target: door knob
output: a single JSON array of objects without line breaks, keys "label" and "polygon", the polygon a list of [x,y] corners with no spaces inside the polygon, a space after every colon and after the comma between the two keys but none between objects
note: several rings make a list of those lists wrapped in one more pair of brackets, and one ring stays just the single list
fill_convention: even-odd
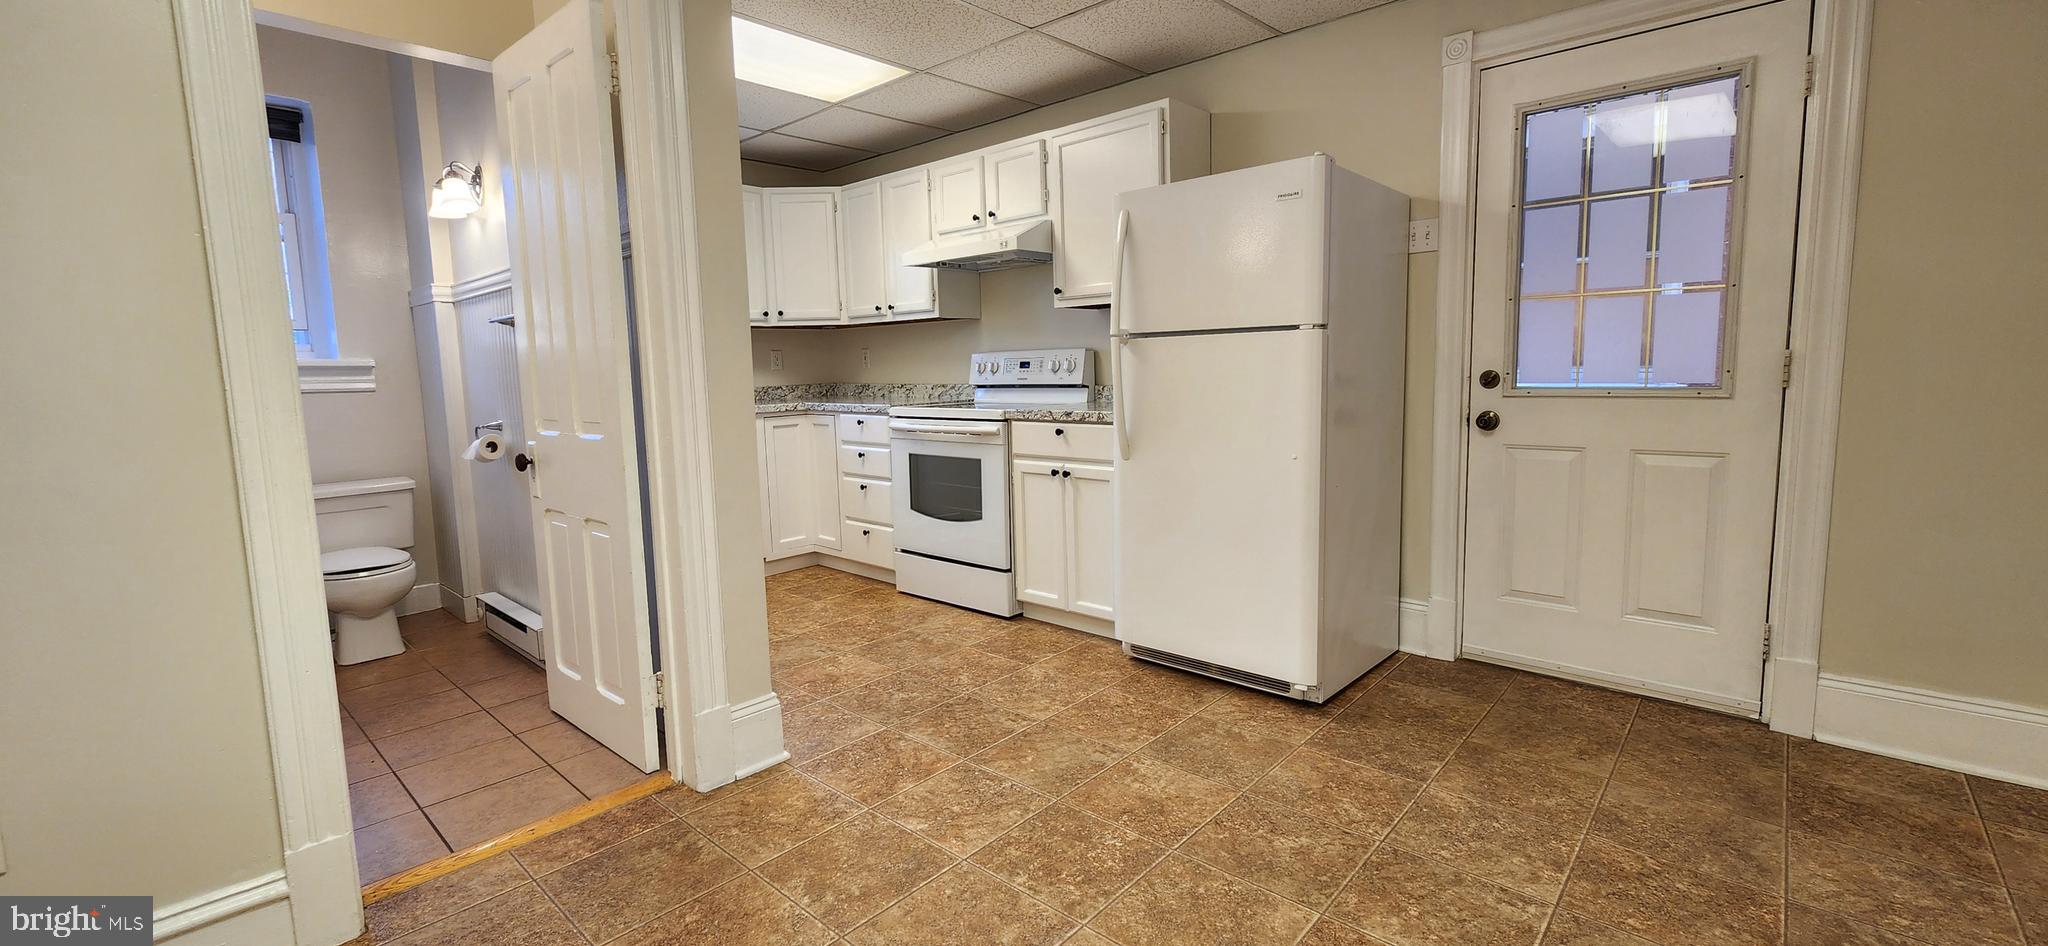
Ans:
[{"label": "door knob", "polygon": [[1492,369],[1487,369],[1481,372],[1478,379],[1481,386],[1486,389],[1494,389],[1501,383],[1502,377],[1499,371]]},{"label": "door knob", "polygon": [[515,469],[521,472],[525,472],[537,465],[536,461],[529,457],[526,453],[520,452],[515,455],[514,464]]},{"label": "door knob", "polygon": [[1483,432],[1490,432],[1497,429],[1500,425],[1500,416],[1497,412],[1490,410],[1481,412],[1473,418],[1473,425]]}]

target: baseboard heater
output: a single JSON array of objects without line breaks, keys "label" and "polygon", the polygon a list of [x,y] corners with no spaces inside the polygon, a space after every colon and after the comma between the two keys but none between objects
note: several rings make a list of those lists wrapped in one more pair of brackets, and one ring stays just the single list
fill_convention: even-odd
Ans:
[{"label": "baseboard heater", "polygon": [[498,592],[484,592],[477,597],[483,611],[483,620],[487,631],[537,664],[541,664],[545,658],[545,651],[542,616]]}]

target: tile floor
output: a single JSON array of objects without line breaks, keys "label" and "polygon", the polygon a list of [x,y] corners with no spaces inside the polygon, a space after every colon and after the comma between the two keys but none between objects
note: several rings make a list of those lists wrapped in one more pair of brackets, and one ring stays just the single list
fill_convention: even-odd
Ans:
[{"label": "tile floor", "polygon": [[395,657],[337,668],[359,871],[365,884],[533,822],[647,777],[548,709],[544,672],[485,633],[481,624],[465,624],[443,611],[403,617],[400,627],[409,649]]},{"label": "tile floor", "polygon": [[1124,659],[1110,642],[1028,621],[1002,622],[895,595],[885,586],[816,568],[770,579],[773,660],[793,762],[706,795],[675,788],[370,907],[368,944],[780,944],[1080,946],[1413,946],[1785,944],[1804,946],[2048,946],[2048,793],[1780,737],[1754,724],[1470,662],[1392,659],[1323,707],[1307,707]]}]

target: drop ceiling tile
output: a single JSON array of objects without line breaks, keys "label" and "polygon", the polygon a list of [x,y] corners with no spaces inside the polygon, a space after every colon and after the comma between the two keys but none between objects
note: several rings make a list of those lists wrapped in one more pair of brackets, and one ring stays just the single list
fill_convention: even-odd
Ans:
[{"label": "drop ceiling tile", "polygon": [[831,170],[872,156],[869,152],[772,132],[767,132],[743,142],[740,147],[742,158],[816,171]]},{"label": "drop ceiling tile", "polygon": [[863,111],[955,131],[963,130],[1029,110],[1032,104],[927,73],[914,73],[842,102]]},{"label": "drop ceiling tile", "polygon": [[1134,78],[1139,74],[1127,67],[1103,59],[1036,32],[1025,32],[932,69],[935,74],[1043,106]]},{"label": "drop ceiling tile", "polygon": [[760,130],[739,126],[739,140],[744,141],[764,133]]},{"label": "drop ceiling tile", "polygon": [[1091,5],[1098,0],[968,0],[976,5],[1025,26],[1035,27]]},{"label": "drop ceiling tile", "polygon": [[831,103],[743,80],[736,80],[738,91],[738,119],[741,126],[762,129],[772,129],[828,107]]},{"label": "drop ceiling tile", "polygon": [[892,151],[938,137],[945,133],[942,129],[911,123],[842,106],[835,106],[783,127],[780,131],[802,138],[877,152]]},{"label": "drop ceiling tile", "polygon": [[920,71],[1021,31],[1018,25],[961,0],[733,0],[733,11],[741,15],[860,53]]},{"label": "drop ceiling tile", "polygon": [[1047,25],[1044,32],[1144,72],[1156,72],[1271,37],[1275,32],[1218,0],[1110,0]]},{"label": "drop ceiling tile", "polygon": [[1227,0],[1232,6],[1277,30],[1289,32],[1318,24],[1390,2],[1392,0]]}]

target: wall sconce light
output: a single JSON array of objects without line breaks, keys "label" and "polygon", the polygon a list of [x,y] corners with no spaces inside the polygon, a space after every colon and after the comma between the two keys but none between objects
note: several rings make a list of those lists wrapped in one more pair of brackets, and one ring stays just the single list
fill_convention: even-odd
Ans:
[{"label": "wall sconce light", "polygon": [[481,166],[471,167],[460,162],[450,162],[431,190],[430,218],[457,219],[465,218],[480,209],[482,186]]}]

